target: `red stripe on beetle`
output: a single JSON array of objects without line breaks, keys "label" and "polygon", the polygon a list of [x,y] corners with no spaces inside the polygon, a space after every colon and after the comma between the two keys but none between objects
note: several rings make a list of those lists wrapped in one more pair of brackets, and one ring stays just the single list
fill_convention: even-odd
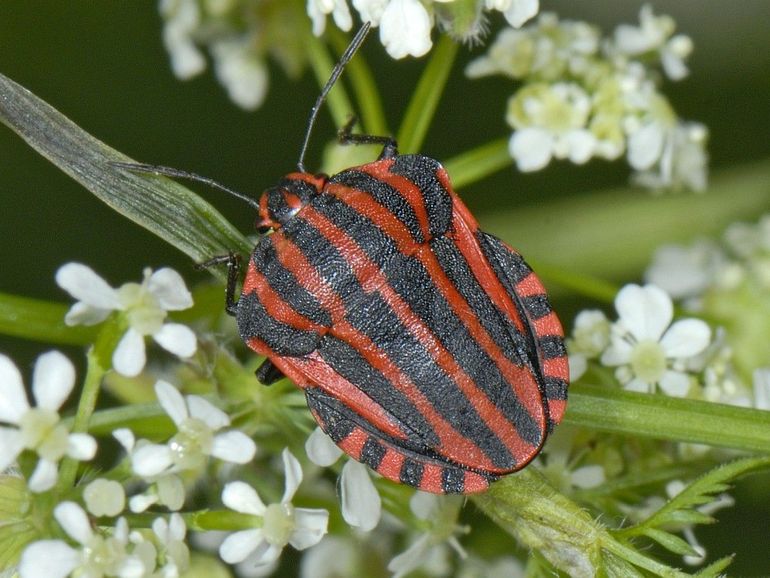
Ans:
[{"label": "red stripe on beetle", "polygon": [[[523,440],[514,426],[500,410],[473,381],[423,322],[414,314],[409,306],[390,286],[381,270],[345,232],[308,205],[302,212],[304,218],[335,246],[344,246],[350,263],[354,265],[354,271],[363,286],[366,281],[377,290],[402,323],[429,352],[435,361],[455,382],[490,430],[496,433],[514,457],[517,463],[530,461],[538,449]],[[467,454],[461,447],[442,444],[441,453],[456,462],[472,467],[478,467],[494,473],[507,473],[509,469],[495,467],[487,460],[488,465],[482,466],[478,460],[482,454]],[[346,339],[349,343],[354,343],[360,351],[365,336],[357,334],[354,340]],[[467,438],[457,434],[460,440],[468,442]],[[543,431],[545,427],[544,416],[541,421]],[[415,406],[425,409],[421,404],[415,402]],[[339,334],[334,326],[331,333]]]},{"label": "red stripe on beetle", "polygon": [[[448,457],[462,463],[461,458],[473,461],[475,467],[498,471],[492,462],[474,442],[461,434],[437,412],[431,403],[419,389],[379,348],[369,337],[357,330],[344,319],[343,314],[345,309],[342,301],[308,262],[302,251],[287,239],[281,238],[281,251],[276,251],[284,267],[295,275],[299,282],[316,295],[320,303],[332,316],[333,323],[329,333],[354,346],[365,359],[408,398],[430,424],[441,441],[441,446],[435,449]],[[382,431],[392,426],[389,420],[383,421],[384,410],[356,386],[340,376],[315,353],[305,358],[288,358],[286,362],[291,363],[317,384]],[[319,226],[318,219],[325,221],[325,217],[307,207],[303,211],[303,217],[326,236],[330,230],[336,228],[327,221]],[[356,253],[354,270],[359,270],[362,265],[366,266],[369,273],[379,273],[379,269],[362,252]],[[386,281],[379,279],[360,283],[381,290]],[[390,297],[400,301],[400,297],[390,290]],[[305,275],[299,274],[309,269],[313,272]],[[399,308],[409,308],[402,301]],[[317,362],[310,366],[310,359]]]}]

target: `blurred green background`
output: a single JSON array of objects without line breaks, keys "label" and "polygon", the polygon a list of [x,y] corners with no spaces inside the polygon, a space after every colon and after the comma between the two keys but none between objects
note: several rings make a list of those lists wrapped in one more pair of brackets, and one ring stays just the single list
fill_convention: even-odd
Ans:
[{"label": "blurred green background", "polygon": [[[182,83],[172,75],[160,37],[162,24],[155,2],[30,0],[0,1],[0,71],[36,93],[93,135],[140,161],[173,166],[206,175],[245,193],[257,194],[294,167],[309,110],[319,88],[308,72],[298,83],[290,83],[279,69],[272,65],[268,98],[261,109],[251,114],[232,105],[210,72],[190,82]],[[6,128],[0,126],[0,291],[66,302],[67,298],[52,281],[57,267],[74,259],[88,264],[114,284],[140,279],[142,267],[175,266],[190,283],[207,278],[193,269],[188,259],[139,227],[117,215],[43,159]],[[727,2],[712,0],[654,1],[655,11],[673,15],[680,30],[694,39],[690,78],[665,89],[681,117],[706,123],[711,132],[710,149],[713,171],[770,158],[770,0]],[[513,85],[501,78],[468,82],[461,73],[465,62],[481,51],[464,48],[422,152],[441,159],[508,134],[502,115]],[[499,207],[530,206],[550,197],[586,195],[595,190],[626,185],[629,168],[622,162],[611,164],[595,161],[581,168],[561,162],[536,175],[521,175],[511,168],[459,192],[482,222]],[[733,575],[770,575],[766,536],[770,505],[741,507],[719,513],[720,525],[710,530],[728,538],[713,554],[740,551]],[[362,50],[377,78],[394,132],[425,61],[391,61],[373,38]],[[597,23],[606,33],[620,22],[637,23],[641,2],[542,1],[542,7],[564,17]],[[250,233],[254,217],[251,209],[221,193],[194,186],[242,230]],[[11,354],[23,369],[47,346],[0,337],[0,351]],[[328,115],[322,114],[307,163],[312,168],[334,130]],[[741,538],[750,527],[763,531],[764,542]],[[743,489],[746,496],[759,481],[756,477]],[[527,238],[514,242],[527,255]],[[548,255],[534,255],[533,260],[548,261]],[[493,21],[496,30],[502,18]]]}]

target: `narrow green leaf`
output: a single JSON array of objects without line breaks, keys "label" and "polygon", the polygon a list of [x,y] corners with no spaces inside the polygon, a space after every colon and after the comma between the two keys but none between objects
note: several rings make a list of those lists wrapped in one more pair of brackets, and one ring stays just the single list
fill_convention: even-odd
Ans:
[{"label": "narrow green leaf", "polygon": [[571,387],[564,422],[595,430],[681,442],[699,443],[719,447],[725,447],[752,452],[770,453],[770,412],[709,402],[675,398],[662,395],[645,394],[598,386],[577,384]]},{"label": "narrow green leaf", "polygon": [[62,114],[27,90],[6,77],[0,74],[0,120],[19,135],[33,148],[115,210],[154,233],[196,261],[202,261],[232,251],[249,253],[251,248],[246,239],[210,205],[187,188],[164,177],[136,173],[111,166],[111,162],[134,162],[130,158],[111,148],[84,131]]},{"label": "narrow green leaf", "polygon": [[685,540],[666,531],[652,528],[648,528],[643,531],[644,535],[655,541],[668,550],[674,553],[682,556],[687,555],[695,555],[699,554]]},{"label": "narrow green leaf", "polygon": [[419,152],[437,107],[453,65],[459,44],[447,35],[442,35],[437,44],[433,49],[428,63],[412,96],[398,132],[397,139],[400,151],[410,153]]},{"label": "narrow green leaf", "polygon": [[0,334],[59,345],[84,345],[92,342],[96,334],[96,329],[92,327],[77,326],[73,327],[65,325],[64,317],[69,307],[64,304],[0,293]]},{"label": "narrow green leaf", "polygon": [[451,179],[453,186],[457,189],[480,180],[512,164],[513,160],[508,151],[507,139],[499,139],[460,154],[446,161],[444,165]]},{"label": "narrow green leaf", "polygon": [[730,555],[722,558],[703,568],[694,575],[699,578],[716,578],[724,575],[724,571],[733,561],[735,555]]}]

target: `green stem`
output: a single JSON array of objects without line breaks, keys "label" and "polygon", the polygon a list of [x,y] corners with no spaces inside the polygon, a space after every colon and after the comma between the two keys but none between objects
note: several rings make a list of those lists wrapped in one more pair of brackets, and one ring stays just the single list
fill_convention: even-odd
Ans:
[{"label": "green stem", "polygon": [[188,530],[196,531],[225,530],[235,531],[262,527],[263,523],[262,517],[225,510],[217,511],[201,511],[184,514],[183,517],[186,523]]},{"label": "green stem", "polygon": [[453,65],[458,48],[458,44],[447,35],[443,35],[432,51],[430,59],[411,98],[397,136],[397,140],[400,152],[414,153],[420,150],[426,134],[434,115]]},{"label": "green stem", "polygon": [[[89,421],[95,410],[102,380],[106,372],[110,369],[112,354],[125,328],[114,318],[104,323],[95,343],[88,351],[87,356],[86,374],[81,391],[77,410],[72,427],[72,432],[80,433],[88,431]],[[78,468],[78,461],[71,458],[64,458],[60,468],[60,475],[57,486],[61,491],[66,491],[74,484]]]},{"label": "green stem", "polygon": [[483,145],[455,156],[444,163],[446,169],[451,178],[453,185],[458,189],[482,179],[498,171],[511,165],[513,161],[508,151],[508,139],[500,139]]},{"label": "green stem", "polygon": [[770,453],[770,412],[715,403],[650,394],[644,394],[597,386],[575,385],[570,390],[568,408],[563,422],[589,429],[633,436],[639,436],[669,441],[695,443],[754,452]]},{"label": "green stem", "polygon": [[[375,135],[388,135],[389,132],[382,103],[375,79],[363,56],[360,52],[348,63],[344,74],[349,80],[354,92],[357,105],[357,109],[351,109],[347,112],[348,116],[358,110],[364,133]],[[331,41],[338,53],[342,54],[349,42],[349,37],[333,26],[329,32]]]},{"label": "green stem", "polygon": [[92,327],[77,326],[69,327],[63,321],[68,308],[66,305],[52,302],[0,293],[0,334],[60,345],[84,345],[92,342],[96,334],[96,330]]},{"label": "green stem", "polygon": [[540,277],[548,284],[553,283],[576,294],[606,303],[612,303],[620,288],[615,284],[593,276],[566,270],[562,267],[557,267],[530,260],[530,264]]}]

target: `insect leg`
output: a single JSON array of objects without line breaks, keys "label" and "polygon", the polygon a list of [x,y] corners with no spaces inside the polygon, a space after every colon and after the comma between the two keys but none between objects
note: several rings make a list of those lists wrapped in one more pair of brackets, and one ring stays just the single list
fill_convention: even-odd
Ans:
[{"label": "insect leg", "polygon": [[271,385],[286,376],[267,358],[257,369],[255,372],[257,378],[263,385]]},{"label": "insect leg", "polygon": [[225,299],[226,304],[225,308],[228,315],[235,316],[237,309],[237,302],[235,299],[235,292],[240,270],[240,256],[234,253],[216,256],[202,263],[196,264],[195,268],[200,270],[208,268],[215,265],[226,264],[228,269],[227,281]]},{"label": "insect leg", "polygon": [[398,155],[396,140],[389,136],[385,136],[364,134],[358,134],[352,133],[352,129],[358,120],[355,116],[351,116],[344,126],[338,132],[338,139],[341,144],[352,144],[356,145],[367,144],[383,144],[383,149],[377,160],[392,158]]}]

